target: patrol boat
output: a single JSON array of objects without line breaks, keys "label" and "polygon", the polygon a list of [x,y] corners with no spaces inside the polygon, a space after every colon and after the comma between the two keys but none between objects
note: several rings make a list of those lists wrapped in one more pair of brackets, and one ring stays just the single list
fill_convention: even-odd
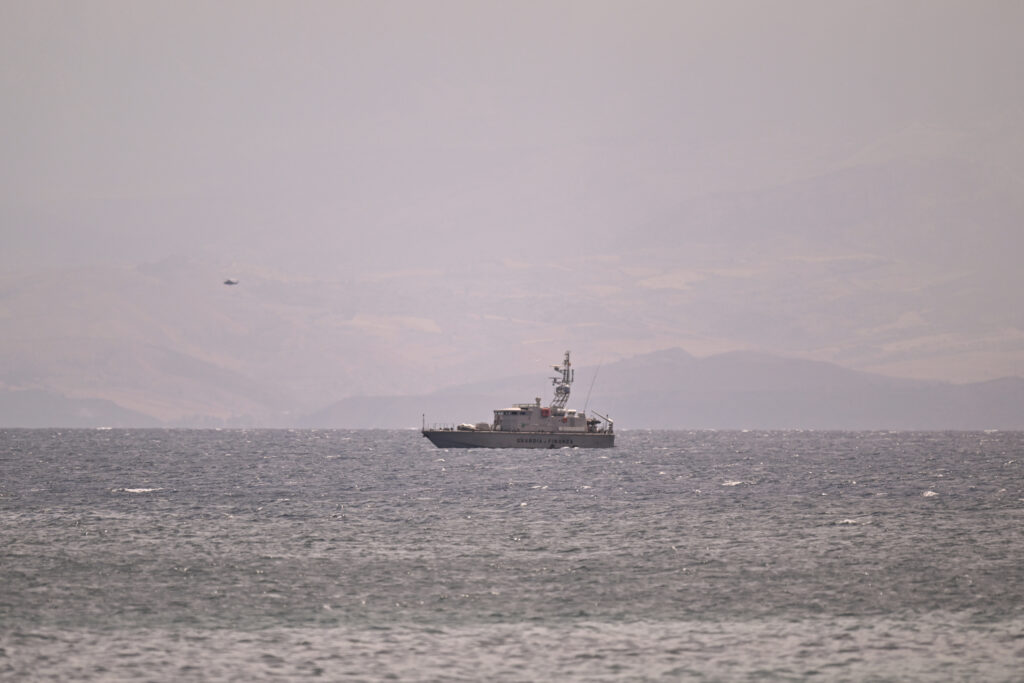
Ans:
[{"label": "patrol boat", "polygon": [[434,426],[428,429],[424,419],[422,434],[439,448],[560,448],[564,447],[603,448],[614,447],[613,420],[595,412],[595,417],[587,417],[584,412],[565,408],[574,376],[570,360],[570,352],[566,351],[562,364],[551,366],[559,375],[551,378],[554,386],[554,396],[549,406],[542,406],[540,397],[532,403],[516,404],[510,408],[494,410],[493,423],[461,424],[457,426]]}]

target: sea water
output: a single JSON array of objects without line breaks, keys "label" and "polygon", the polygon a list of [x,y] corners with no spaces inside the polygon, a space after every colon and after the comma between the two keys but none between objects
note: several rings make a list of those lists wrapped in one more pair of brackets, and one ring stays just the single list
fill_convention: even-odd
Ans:
[{"label": "sea water", "polygon": [[7,680],[364,680],[1021,680],[1024,670],[1024,433],[621,432],[614,450],[439,450],[413,431],[0,430],[0,678]]}]

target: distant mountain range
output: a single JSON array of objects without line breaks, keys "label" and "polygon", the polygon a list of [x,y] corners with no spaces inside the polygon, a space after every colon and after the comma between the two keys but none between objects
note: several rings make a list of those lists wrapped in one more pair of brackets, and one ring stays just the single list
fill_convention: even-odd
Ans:
[{"label": "distant mountain range", "polygon": [[[749,352],[734,352],[699,359],[678,348],[639,356],[602,367],[577,368],[572,407],[593,409],[613,417],[619,429],[870,429],[927,430],[1024,429],[1024,379],[1012,378],[964,385],[893,378],[844,369],[836,365]],[[490,421],[491,410],[540,397],[547,403],[550,388],[540,376],[510,378],[446,389],[421,396],[348,398],[297,421],[307,427],[397,428],[418,425],[423,418],[430,422],[465,422]]]},{"label": "distant mountain range", "polygon": [[[699,358],[679,349],[668,349],[605,365],[577,368],[575,390],[569,406],[610,415],[619,429],[758,429],[935,430],[1024,429],[1024,378],[1009,378],[966,385],[894,378],[845,369],[837,365],[751,352],[734,352]],[[546,403],[550,397],[550,386],[544,375],[536,374],[456,386],[425,394],[404,396],[362,396],[347,398],[314,412],[272,422],[253,422],[243,417],[226,420],[201,415],[170,423],[124,408],[109,400],[72,398],[41,390],[0,392],[0,427],[58,427],[255,426],[326,428],[407,428],[419,426],[421,421],[447,423],[490,421],[491,410],[540,398]]]},{"label": "distant mountain range", "polygon": [[41,390],[0,390],[0,428],[42,428],[57,427],[66,428],[117,427],[158,427],[163,425],[158,420],[150,416],[123,408],[110,400],[90,398],[70,398],[53,392]]},{"label": "distant mountain range", "polygon": [[[209,425],[412,425],[425,413],[437,420],[489,419],[491,408],[548,394],[542,368],[569,347],[581,363],[605,362],[589,404],[613,413],[623,427],[908,426],[946,427],[1019,425],[1016,379],[984,384],[911,383],[885,379],[891,376],[963,382],[1023,374],[1024,314],[1015,297],[1024,285],[1019,259],[1024,200],[1015,146],[1016,116],[995,128],[966,132],[931,126],[902,127],[780,167],[777,153],[765,154],[761,170],[740,183],[721,167],[714,183],[701,162],[687,178],[673,164],[631,167],[632,147],[599,149],[618,171],[581,195],[534,194],[518,183],[552,159],[529,155],[506,167],[480,166],[495,174],[460,197],[439,185],[393,215],[368,215],[353,221],[324,208],[330,226],[297,239],[295,216],[287,215],[288,229],[220,234],[221,212],[214,206],[109,203],[47,207],[0,206],[0,220],[23,235],[0,251],[0,424]],[[706,356],[729,349],[754,349],[841,364],[833,367],[747,354]],[[138,228],[158,216],[165,245],[141,248]],[[708,166],[734,157],[730,148],[705,150]],[[565,248],[547,249],[554,224],[570,240]],[[238,225],[281,212],[273,200]],[[582,371],[573,398],[586,403],[588,384]],[[641,353],[684,346],[700,357],[674,351],[644,357]],[[498,376],[522,376],[516,385],[491,380]],[[777,151],[803,145],[797,134]],[[425,224],[454,224],[435,234]]]}]

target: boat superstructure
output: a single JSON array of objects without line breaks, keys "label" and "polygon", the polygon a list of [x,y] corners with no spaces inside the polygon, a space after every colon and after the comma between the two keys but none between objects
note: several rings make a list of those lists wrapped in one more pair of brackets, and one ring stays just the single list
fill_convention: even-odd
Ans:
[{"label": "boat superstructure", "polygon": [[544,448],[577,447],[606,448],[614,446],[613,420],[595,412],[593,417],[588,417],[585,412],[566,408],[574,378],[574,372],[570,359],[570,352],[566,350],[563,363],[552,366],[557,375],[551,378],[555,394],[549,405],[543,407],[539,397],[532,403],[516,404],[508,408],[494,410],[492,423],[464,423],[457,426],[435,426],[427,429],[425,421],[421,433],[439,448]]}]

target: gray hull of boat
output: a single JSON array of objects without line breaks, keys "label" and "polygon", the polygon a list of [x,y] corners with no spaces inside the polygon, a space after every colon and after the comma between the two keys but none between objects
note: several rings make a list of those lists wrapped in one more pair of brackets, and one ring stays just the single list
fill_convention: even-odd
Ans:
[{"label": "gray hull of boat", "polygon": [[614,433],[600,432],[579,432],[575,433],[478,431],[466,430],[428,430],[421,431],[423,435],[439,448],[595,448],[614,448]]}]

